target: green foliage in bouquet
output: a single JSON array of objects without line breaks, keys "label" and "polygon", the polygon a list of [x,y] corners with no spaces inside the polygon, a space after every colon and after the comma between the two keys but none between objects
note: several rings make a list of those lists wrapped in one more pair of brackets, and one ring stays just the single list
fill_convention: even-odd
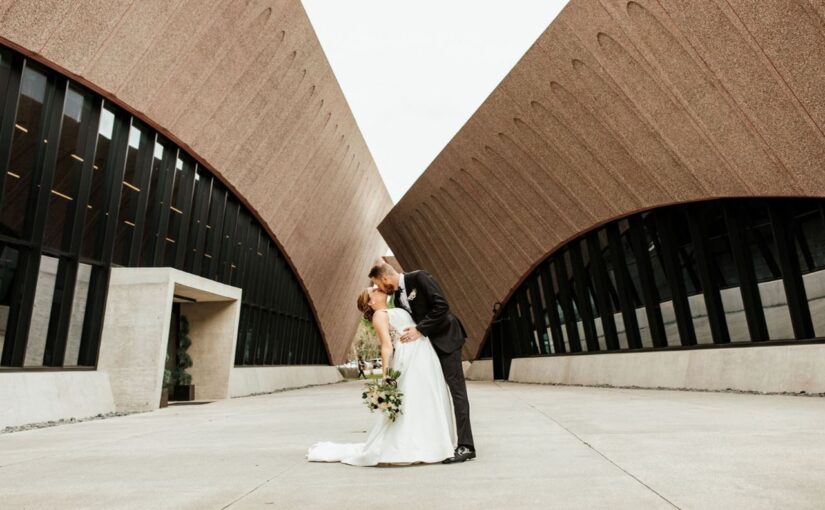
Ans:
[{"label": "green foliage in bouquet", "polygon": [[185,370],[193,365],[192,359],[187,352],[188,348],[191,346],[192,342],[188,335],[190,328],[188,320],[185,316],[181,316],[178,336],[179,342],[176,354],[176,362],[172,374],[172,378],[176,385],[186,386],[191,384],[191,376]]},{"label": "green foliage in bouquet", "polygon": [[371,412],[378,410],[386,414],[389,419],[394,422],[402,411],[401,407],[403,394],[397,389],[397,381],[401,374],[399,370],[390,369],[386,378],[379,380],[366,383],[362,395],[362,399]]}]

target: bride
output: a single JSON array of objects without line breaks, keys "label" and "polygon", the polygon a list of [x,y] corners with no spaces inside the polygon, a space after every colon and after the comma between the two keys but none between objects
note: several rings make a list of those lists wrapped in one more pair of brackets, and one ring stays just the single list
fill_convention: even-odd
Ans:
[{"label": "bride", "polygon": [[383,412],[378,414],[374,425],[364,443],[342,443],[320,442],[309,448],[307,455],[308,461],[325,462],[340,462],[357,466],[373,466],[381,464],[439,463],[453,455],[456,442],[454,419],[450,398],[438,358],[428,338],[422,337],[412,342],[402,343],[399,339],[404,328],[416,326],[409,313],[401,308],[387,309],[387,294],[377,287],[364,290],[358,297],[357,304],[365,319],[371,321],[380,340],[383,377],[391,367],[402,372],[396,384],[402,396],[402,412],[393,423]]}]

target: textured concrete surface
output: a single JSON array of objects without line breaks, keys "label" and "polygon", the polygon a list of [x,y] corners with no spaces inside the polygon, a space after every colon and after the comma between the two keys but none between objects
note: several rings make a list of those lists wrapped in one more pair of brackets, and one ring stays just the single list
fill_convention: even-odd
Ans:
[{"label": "textured concrete surface", "polygon": [[108,373],[90,370],[68,371],[28,372],[11,372],[2,374],[2,383],[0,389],[0,431],[8,426],[16,426],[75,417],[81,418],[114,412],[115,408]]},{"label": "textured concrete surface", "polygon": [[654,388],[714,390],[734,390],[767,393],[796,393],[825,394],[825,345],[796,345],[647,352],[633,352],[571,356],[533,357],[513,359],[508,379],[515,382]]},{"label": "textured concrete surface", "polygon": [[124,106],[188,149],[232,188],[275,237],[305,288],[327,342],[333,363],[342,362],[356,328],[355,298],[374,259],[386,253],[386,244],[375,228],[393,204],[299,0],[114,0],[0,0],[0,38],[67,72]]},{"label": "textured concrete surface", "polygon": [[485,359],[481,360],[474,360],[465,370],[465,376],[468,380],[481,381],[492,381],[494,377],[493,361],[490,359]]},{"label": "textured concrete surface", "polygon": [[311,365],[309,366],[281,366],[263,367],[249,366],[232,368],[229,379],[229,397],[238,397],[281,390],[289,388],[298,388],[311,385],[328,384],[339,382],[344,380],[339,368],[330,366]]},{"label": "textured concrete surface", "polygon": [[229,397],[230,372],[233,365],[239,318],[242,289],[171,268],[119,268],[112,268],[97,367],[99,371],[108,373],[115,405],[118,411],[145,411],[159,408],[174,295],[199,302],[182,304],[182,313],[190,318],[190,337],[193,343],[190,353],[193,359],[192,382],[196,387],[196,398],[212,399]]},{"label": "textured concrete surface", "polygon": [[301,508],[360,509],[371,506],[398,508],[487,508],[726,509],[821,508],[825,493],[820,473],[825,472],[825,407],[819,398],[637,390],[617,390],[471,382],[469,388],[479,458],[466,464],[381,468],[358,468],[337,464],[311,464],[302,459],[308,445],[317,440],[359,441],[373,420],[359,402],[360,383],[346,383],[193,406],[177,406],[149,413],[38,430],[0,435],[0,487],[4,508],[190,508],[194,509]]},{"label": "textured concrete surface", "polygon": [[642,209],[717,197],[766,196],[825,196],[825,89],[821,86],[825,73],[825,5],[821,1],[773,0],[767,2],[700,0],[572,0],[387,216],[379,228],[403,267],[428,269],[438,278],[470,336],[464,355],[474,357],[489,325],[493,304],[504,301],[525,274],[567,240],[604,222]]}]

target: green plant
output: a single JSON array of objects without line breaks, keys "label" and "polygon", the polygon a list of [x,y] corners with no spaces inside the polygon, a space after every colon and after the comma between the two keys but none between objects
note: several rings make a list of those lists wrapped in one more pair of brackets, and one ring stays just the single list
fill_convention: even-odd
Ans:
[{"label": "green plant", "polygon": [[359,356],[366,360],[377,358],[380,354],[380,347],[377,335],[371,323],[360,318],[355,336],[354,336],[350,354],[351,359],[357,359]]},{"label": "green plant", "polygon": [[[163,381],[163,386],[166,387],[170,385],[172,374],[171,370],[165,368],[164,370]],[[170,359],[168,352],[166,355],[166,362],[168,365],[168,363]]]},{"label": "green plant", "polygon": [[192,366],[192,360],[187,351],[192,343],[189,337],[189,324],[188,320],[185,316],[181,316],[179,324],[178,345],[176,352],[176,363],[172,373],[172,378],[176,385],[185,386],[191,384],[191,375],[186,372],[186,369]]}]

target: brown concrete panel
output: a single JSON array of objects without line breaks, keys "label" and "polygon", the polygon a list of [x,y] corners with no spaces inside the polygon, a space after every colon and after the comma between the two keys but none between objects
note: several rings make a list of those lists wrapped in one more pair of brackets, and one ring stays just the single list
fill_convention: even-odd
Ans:
[{"label": "brown concrete panel", "polygon": [[195,155],[238,195],[276,239],[303,285],[321,327],[333,362],[344,360],[357,322],[355,302],[358,291],[367,285],[368,267],[388,249],[375,227],[391,208],[391,201],[345,99],[299,0],[121,0],[117,1],[83,0],[75,1],[0,1],[0,39],[82,82],[137,115]]},{"label": "brown concrete panel", "polygon": [[488,330],[493,304],[504,300],[541,261],[572,238],[612,220],[647,208],[711,198],[757,196],[825,196],[825,27],[825,4],[820,0],[769,0],[764,2],[703,0],[571,0],[378,227],[405,269],[425,268],[439,279],[471,336],[465,354],[475,357]]}]

